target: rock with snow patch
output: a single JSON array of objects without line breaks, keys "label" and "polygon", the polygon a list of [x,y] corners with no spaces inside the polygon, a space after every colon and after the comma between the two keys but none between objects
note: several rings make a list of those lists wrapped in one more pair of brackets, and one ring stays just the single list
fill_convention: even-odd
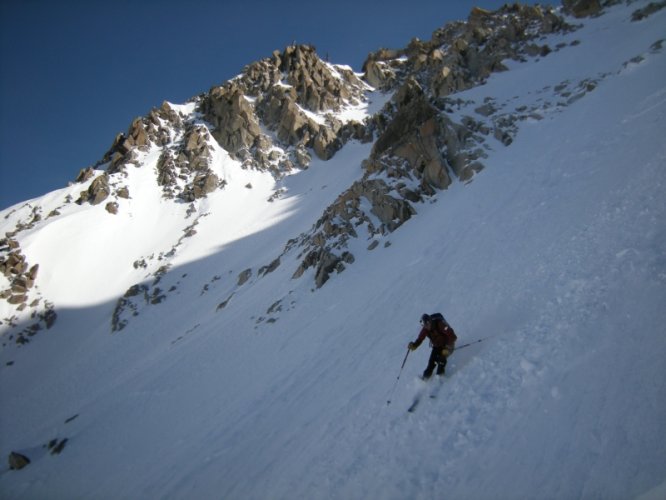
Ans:
[{"label": "rock with snow patch", "polygon": [[97,205],[103,202],[110,194],[110,189],[108,175],[104,173],[95,178],[87,190],[80,193],[80,197],[77,203],[82,204],[87,202],[93,205]]},{"label": "rock with snow patch", "polygon": [[118,203],[114,201],[115,202],[110,202],[106,204],[105,208],[107,212],[114,215],[118,213],[119,205]]}]

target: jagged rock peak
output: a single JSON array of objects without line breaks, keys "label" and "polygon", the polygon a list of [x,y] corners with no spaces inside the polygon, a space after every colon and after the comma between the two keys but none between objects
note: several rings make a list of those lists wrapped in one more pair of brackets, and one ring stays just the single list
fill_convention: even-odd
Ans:
[{"label": "jagged rock peak", "polygon": [[309,45],[290,45],[282,51],[274,51],[272,57],[248,65],[241,76],[234,81],[241,87],[248,96],[257,97],[268,91],[276,84],[294,88],[295,102],[312,112],[335,111],[345,104],[361,99],[365,86],[351,69],[341,66],[335,66],[324,61],[318,56],[314,47]]},{"label": "jagged rock peak", "polygon": [[95,186],[81,195],[80,202],[101,203],[110,191],[102,188],[107,177],[125,173],[128,165],[141,166],[140,155],[155,147],[161,149],[156,182],[162,187],[165,197],[193,201],[226,184],[211,172],[211,146],[215,142],[246,167],[266,170],[279,177],[295,167],[308,167],[312,150],[320,159],[329,159],[350,138],[368,139],[367,130],[359,123],[343,123],[333,115],[343,107],[358,104],[369,87],[349,68],[330,64],[319,57],[314,47],[307,45],[291,45],[269,57],[246,66],[242,74],[190,100],[190,106],[175,106],[167,103],[132,121],[126,133],[119,133],[102,159],[93,166],[82,171],[75,181],[81,183],[87,182],[94,174],[95,168],[103,166],[105,177],[95,180]]},{"label": "jagged rock peak", "polygon": [[[333,116],[343,107],[363,100],[367,85],[349,68],[330,64],[320,59],[313,46],[292,44],[281,51],[275,51],[272,56],[246,66],[242,74],[220,86],[214,87],[202,99],[200,110],[205,119],[213,126],[212,135],[225,150],[248,165],[261,168],[269,168],[277,173],[290,170],[294,165],[303,166],[307,165],[305,150],[310,147],[321,159],[329,159],[350,136],[361,137],[365,135],[364,130],[342,123]],[[268,159],[267,154],[273,144],[284,151],[281,158]],[[262,124],[274,136],[270,137],[262,132]]]}]

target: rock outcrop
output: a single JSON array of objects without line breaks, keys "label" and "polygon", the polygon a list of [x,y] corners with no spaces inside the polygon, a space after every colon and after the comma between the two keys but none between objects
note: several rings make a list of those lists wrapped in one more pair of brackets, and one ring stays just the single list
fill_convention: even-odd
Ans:
[{"label": "rock outcrop", "polygon": [[[201,109],[204,116],[214,127],[212,134],[221,146],[237,158],[249,164],[256,163],[262,168],[268,168],[277,173],[290,170],[294,164],[301,166],[307,161],[302,153],[304,148],[311,148],[318,157],[325,160],[330,158],[350,136],[355,136],[359,131],[352,127],[346,129],[332,114],[346,105],[356,103],[364,98],[365,85],[351,70],[323,62],[317,55],[313,47],[305,45],[294,45],[286,48],[283,52],[275,51],[272,57],[254,63],[246,67],[242,75],[222,86],[213,88],[202,100]],[[269,159],[265,153],[276,143],[285,153]],[[264,126],[274,137],[262,134],[260,125]]]},{"label": "rock outcrop", "polygon": [[[167,102],[147,115],[133,120],[127,132],[118,134],[106,154],[94,167],[106,166],[105,176],[121,174],[131,165],[139,165],[141,155],[153,148],[161,148],[156,182],[162,187],[166,198],[179,198],[185,201],[194,201],[226,185],[225,180],[212,171],[210,149],[213,141],[246,167],[269,171],[278,177],[296,167],[306,168],[311,160],[310,152],[327,161],[350,138],[369,140],[365,127],[357,123],[343,123],[333,115],[343,107],[363,101],[367,85],[350,69],[321,61],[313,47],[306,45],[294,45],[273,53],[272,57],[248,65],[238,77],[191,100],[203,120],[193,115],[186,116]],[[112,193],[100,177],[80,196],[79,203],[100,204]],[[87,182],[95,173],[91,166],[78,175],[76,182]]]},{"label": "rock outcrop", "polygon": [[159,159],[157,166],[158,175],[157,182],[163,189],[166,198],[179,198],[187,202],[202,198],[219,187],[223,186],[223,183],[211,169],[212,157],[210,143],[212,139],[208,128],[202,125],[189,124],[185,129],[182,139],[176,144],[174,148],[164,149]]},{"label": "rock outcrop", "polygon": [[[30,311],[31,322],[14,336],[9,336],[10,340],[15,340],[17,344],[26,344],[36,334],[40,331],[51,328],[57,319],[57,315],[53,304],[43,298],[41,294],[36,288],[36,283],[39,273],[40,267],[38,263],[30,264],[21,249],[18,241],[12,235],[0,240],[0,273],[9,281],[9,287],[0,291],[0,299],[15,307],[16,312]],[[2,321],[12,326],[16,326],[14,318],[2,318]]]},{"label": "rock outcrop", "polygon": [[[507,116],[492,117],[496,111],[489,102],[478,113],[494,119],[491,127],[471,117],[465,117],[459,122],[454,121],[447,111],[456,104],[448,96],[484,82],[492,73],[506,69],[502,61],[508,59],[523,60],[529,57],[546,57],[551,51],[550,47],[538,44],[539,37],[545,34],[572,29],[553,9],[513,4],[494,12],[473,8],[466,22],[451,23],[435,31],[430,41],[413,40],[406,48],[398,50],[382,49],[370,55],[363,66],[364,79],[372,86],[394,96],[366,127],[376,138],[370,155],[363,164],[364,174],[328,208],[312,229],[297,240],[300,264],[292,277],[297,278],[313,267],[316,287],[323,285],[332,273],[344,269],[344,264],[354,261],[347,244],[350,238],[364,237],[372,242],[368,248],[377,248],[379,236],[385,236],[398,228],[416,213],[415,204],[447,187],[456,179],[467,183],[482,169],[487,139],[492,137],[505,146],[510,144],[515,133],[515,118]],[[295,243],[290,243],[284,250],[290,252]]]},{"label": "rock outcrop", "polygon": [[79,199],[77,202],[78,204],[89,203],[92,205],[98,205],[108,198],[111,193],[111,189],[109,183],[109,178],[107,173],[103,173],[94,179],[86,191],[81,192]]},{"label": "rock outcrop", "polygon": [[601,4],[599,0],[563,0],[562,3],[565,10],[567,12],[578,18],[586,17],[598,14],[601,10]]},{"label": "rock outcrop", "polygon": [[31,463],[30,459],[26,456],[20,453],[16,452],[11,452],[8,458],[8,462],[10,470],[20,470],[24,468]]}]

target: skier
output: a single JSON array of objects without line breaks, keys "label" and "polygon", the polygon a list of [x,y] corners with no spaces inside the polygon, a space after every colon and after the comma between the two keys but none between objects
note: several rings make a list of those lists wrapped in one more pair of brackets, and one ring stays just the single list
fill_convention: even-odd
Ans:
[{"label": "skier", "polygon": [[423,374],[423,379],[426,380],[432,376],[435,366],[437,366],[437,375],[444,376],[448,356],[453,353],[457,337],[454,331],[439,312],[433,315],[423,314],[420,321],[422,328],[416,340],[408,343],[408,348],[413,351],[419,347],[427,336],[430,340],[430,344],[432,349],[428,364]]}]

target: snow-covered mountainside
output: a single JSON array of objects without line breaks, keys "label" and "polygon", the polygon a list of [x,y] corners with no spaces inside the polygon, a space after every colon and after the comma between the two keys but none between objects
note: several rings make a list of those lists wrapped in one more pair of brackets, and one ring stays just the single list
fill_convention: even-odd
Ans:
[{"label": "snow-covered mountainside", "polygon": [[[11,459],[0,471],[0,498],[664,498],[666,494],[666,224],[664,127],[666,123],[665,2],[566,2],[562,9],[508,5],[496,13],[474,8],[467,21],[450,24],[400,50],[383,49],[369,56],[361,73],[321,60],[311,46],[293,46],[246,67],[241,75],[180,105],[168,103],[131,123],[96,166],[83,170],[72,185],[0,212],[0,456]],[[425,345],[405,359],[407,343],[417,337],[421,313],[442,311],[465,347],[452,354],[443,380],[420,381],[430,351]]]}]

